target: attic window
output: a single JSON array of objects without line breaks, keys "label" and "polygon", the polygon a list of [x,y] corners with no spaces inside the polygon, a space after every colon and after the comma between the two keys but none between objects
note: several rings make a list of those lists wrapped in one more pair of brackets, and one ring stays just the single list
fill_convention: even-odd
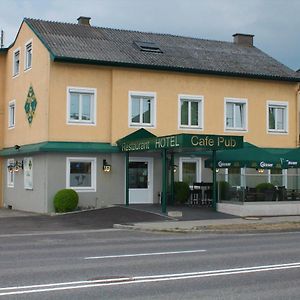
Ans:
[{"label": "attic window", "polygon": [[134,43],[137,45],[140,50],[146,52],[163,53],[163,52],[155,42],[149,42],[135,41]]}]

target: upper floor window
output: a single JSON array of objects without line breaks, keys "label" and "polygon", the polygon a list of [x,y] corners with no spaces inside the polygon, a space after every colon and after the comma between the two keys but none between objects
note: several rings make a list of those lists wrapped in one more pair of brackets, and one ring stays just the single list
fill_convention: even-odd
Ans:
[{"label": "upper floor window", "polygon": [[155,127],[155,111],[156,93],[149,93],[129,92],[129,126],[140,126]]},{"label": "upper floor window", "polygon": [[67,112],[67,124],[79,124],[96,125],[96,89],[86,88],[78,88],[68,87]]},{"label": "upper floor window", "polygon": [[32,66],[32,41],[31,41],[25,44],[25,70],[30,69]]},{"label": "upper floor window", "polygon": [[16,49],[13,54],[13,76],[15,76],[19,74],[20,70],[20,49]]},{"label": "upper floor window", "polygon": [[13,100],[9,102],[8,111],[8,127],[10,128],[14,128],[15,126],[15,115],[16,111],[15,100]]},{"label": "upper floor window", "polygon": [[226,98],[225,101],[225,130],[231,131],[232,130],[243,131],[247,130],[247,100],[245,99],[238,99]]},{"label": "upper floor window", "polygon": [[268,117],[267,115],[268,125],[268,131],[271,132],[286,133],[288,130],[288,103],[286,102],[268,101],[267,104],[267,111]]},{"label": "upper floor window", "polygon": [[195,128],[202,129],[203,127],[203,97],[201,96],[193,96],[179,95],[179,121],[180,119],[179,127],[184,128]]}]

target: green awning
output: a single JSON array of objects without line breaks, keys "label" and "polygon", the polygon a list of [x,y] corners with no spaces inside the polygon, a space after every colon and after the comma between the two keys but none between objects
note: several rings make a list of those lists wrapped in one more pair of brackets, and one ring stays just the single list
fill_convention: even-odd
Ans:
[{"label": "green awning", "polygon": [[69,152],[73,153],[75,152],[80,153],[78,152],[89,153],[114,153],[119,152],[119,148],[108,143],[86,142],[43,142],[41,143],[31,144],[25,145],[21,145],[20,148],[14,147],[6,148],[0,151],[0,156],[5,157],[9,156],[29,154],[41,152]]},{"label": "green awning", "polygon": [[[262,169],[282,168],[282,161],[278,155],[272,154],[268,151],[258,147],[248,142],[244,142],[244,147],[240,149],[237,149],[217,152],[217,163],[216,168],[231,168],[236,167],[240,168],[244,167]],[[205,161],[205,167],[210,168],[212,167],[212,161],[213,160],[209,159]]]},{"label": "green awning", "polygon": [[286,154],[282,155],[283,159],[283,163],[285,168],[300,168],[300,148],[296,148],[287,152]]}]

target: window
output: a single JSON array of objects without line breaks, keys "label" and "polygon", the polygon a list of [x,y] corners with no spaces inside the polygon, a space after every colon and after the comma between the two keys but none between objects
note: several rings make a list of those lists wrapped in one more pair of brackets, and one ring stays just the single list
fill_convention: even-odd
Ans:
[{"label": "window", "polygon": [[162,51],[158,45],[154,42],[146,41],[134,41],[134,45],[135,43],[141,51],[147,52],[162,53]]},{"label": "window", "polygon": [[203,97],[201,96],[191,96],[179,95],[179,121],[180,119],[179,127],[184,128],[193,128],[202,129],[203,127]]},{"label": "window", "polygon": [[32,65],[32,41],[31,41],[25,44],[25,70],[30,69]]},{"label": "window", "polygon": [[194,182],[199,182],[201,181],[200,170],[200,163],[201,159],[194,158],[182,157],[179,161],[179,181],[185,182],[189,184],[189,186],[192,186]]},{"label": "window", "polygon": [[96,125],[96,89],[76,88],[68,88],[67,113],[67,124],[79,124]]},{"label": "window", "polygon": [[129,126],[141,126],[154,127],[155,125],[155,97],[156,99],[155,93],[131,93],[130,91],[129,96]]},{"label": "window", "polygon": [[13,100],[9,102],[8,113],[8,127],[10,128],[14,128],[15,126],[15,119],[16,109],[15,100]]},{"label": "window", "polygon": [[15,163],[14,159],[8,159],[7,162],[7,187],[9,187],[13,188],[14,186],[14,176],[13,167],[15,164]]},{"label": "window", "polygon": [[96,192],[96,158],[87,158],[69,157],[68,159],[67,157],[66,187],[71,188],[79,192],[81,191],[92,192]]},{"label": "window", "polygon": [[243,99],[225,99],[225,130],[229,130],[230,131],[232,130],[243,131],[247,130],[247,100]]},{"label": "window", "polygon": [[17,76],[19,74],[20,68],[20,49],[16,49],[13,54],[13,76]]},{"label": "window", "polygon": [[267,115],[268,125],[268,130],[269,132],[273,132],[286,133],[288,130],[288,103],[286,102],[276,102],[268,101],[267,104],[267,109],[268,117]]}]

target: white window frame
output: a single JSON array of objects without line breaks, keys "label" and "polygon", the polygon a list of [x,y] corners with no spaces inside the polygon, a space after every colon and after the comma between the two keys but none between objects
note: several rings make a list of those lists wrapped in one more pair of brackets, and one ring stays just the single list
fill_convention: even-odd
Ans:
[{"label": "white window frame", "polygon": [[[192,129],[203,130],[204,128],[204,97],[200,95],[191,95],[179,94],[178,97],[178,129]],[[188,112],[189,124],[187,125],[182,125],[181,122],[181,102],[183,101],[188,101]],[[191,102],[198,102],[198,125],[192,125],[190,124],[191,118]]]},{"label": "white window frame", "polygon": [[[27,71],[31,69],[32,67],[33,50],[33,46],[32,39],[30,40],[26,43],[25,42],[24,51],[24,70]],[[29,66],[28,61],[28,52],[29,54],[28,47],[30,44],[31,46],[31,63]]]},{"label": "white window frame", "polygon": [[[288,134],[289,129],[288,124],[289,126],[289,115],[288,102],[286,101],[280,101],[268,100],[266,106],[266,123],[267,133],[270,134]],[[281,130],[275,129],[270,129],[269,126],[269,109],[270,105],[272,107],[285,108],[285,129]],[[275,127],[276,125],[276,119],[275,121]]]},{"label": "white window frame", "polygon": [[185,157],[180,157],[179,160],[179,181],[182,181],[183,179],[183,163],[186,162],[191,163],[195,162],[196,164],[196,182],[200,182],[202,181],[201,166],[202,162],[201,158]]},{"label": "white window frame", "polygon": [[[18,48],[13,51],[13,60],[12,71],[13,77],[17,77],[20,73],[21,63],[21,50],[22,49]],[[16,70],[16,55],[18,51],[19,55],[19,61],[18,70]]]},{"label": "white window frame", "polygon": [[[227,132],[247,132],[248,130],[248,100],[244,98],[224,98],[224,131]],[[244,115],[245,113],[244,120],[244,127],[240,128],[236,127],[228,127],[226,123],[227,115],[227,103],[242,104],[244,105]]]},{"label": "white window frame", "polygon": [[[68,86],[67,89],[67,109],[66,123],[69,125],[79,125],[96,126],[97,110],[97,90],[96,88],[78,87],[74,87]],[[70,93],[72,92],[82,94],[86,93],[89,94],[93,94],[91,108],[91,116],[92,120],[76,120],[70,119],[70,113],[71,97]],[[81,111],[81,105],[79,105],[79,111]]]},{"label": "white window frame", "polygon": [[8,167],[9,165],[13,165],[15,164],[15,160],[13,159],[8,159],[7,162],[7,166],[6,170],[7,174],[7,187],[10,188],[14,188],[15,174],[14,172],[9,172],[9,168]]},{"label": "white window frame", "polygon": [[[128,98],[128,124],[129,128],[137,128],[141,127],[156,128],[156,92],[147,92],[133,91],[129,91]],[[132,96],[141,97],[150,97],[152,98],[151,103],[151,109],[150,120],[150,124],[148,123],[141,123],[143,122],[137,123],[132,123],[131,117],[132,115]],[[142,106],[139,108],[142,109]],[[141,112],[140,110],[140,114],[141,116]]]},{"label": "white window frame", "polygon": [[[72,189],[78,192],[96,192],[97,172],[97,159],[94,157],[67,157],[66,160],[66,188]],[[73,162],[90,162],[91,164],[91,187],[78,187],[70,186],[70,163]]]},{"label": "white window frame", "polygon": [[[16,120],[16,102],[15,100],[11,100],[10,102],[9,100],[8,109],[8,128],[11,129],[15,128]],[[11,118],[12,114],[11,116],[11,108],[14,107],[13,120]]]}]

